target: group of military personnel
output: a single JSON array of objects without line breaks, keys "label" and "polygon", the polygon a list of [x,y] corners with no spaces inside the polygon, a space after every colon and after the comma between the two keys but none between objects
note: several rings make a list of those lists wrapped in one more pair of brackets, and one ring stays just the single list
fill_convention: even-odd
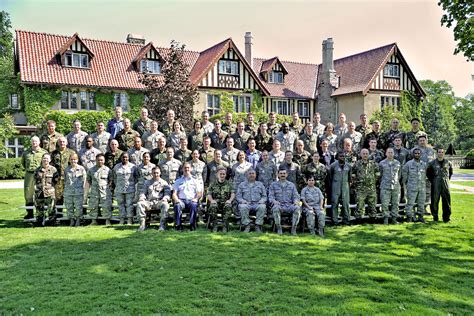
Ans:
[{"label": "group of military personnel", "polygon": [[31,148],[24,152],[22,161],[26,171],[24,193],[28,219],[34,218],[40,226],[55,220],[56,206],[64,205],[71,226],[81,226],[84,203],[95,226],[100,213],[107,225],[111,225],[112,203],[115,197],[120,213],[120,224],[132,224],[135,212],[140,222],[139,230],[146,229],[149,212],[159,211],[160,223],[159,230],[166,230],[171,205],[174,211],[174,222],[176,229],[183,230],[183,214],[188,214],[191,230],[196,229],[201,205],[205,204],[213,231],[227,231],[229,220],[233,215],[239,219],[244,231],[249,232],[252,226],[251,214],[255,213],[255,231],[260,232],[266,217],[272,218],[278,234],[282,234],[282,215],[289,215],[291,233],[295,236],[300,217],[304,215],[311,234],[324,235],[326,212],[334,225],[339,225],[339,206],[343,224],[350,224],[352,203],[356,205],[353,212],[356,222],[361,222],[365,212],[370,222],[375,222],[377,213],[376,204],[380,201],[383,224],[398,223],[400,202],[405,204],[406,221],[425,222],[426,205],[431,203],[431,212],[434,221],[438,221],[438,205],[441,197],[443,204],[443,222],[449,222],[451,213],[449,183],[453,166],[444,156],[444,149],[428,146],[428,135],[420,130],[420,120],[413,118],[411,131],[404,132],[399,129],[399,120],[392,119],[390,131],[382,132],[380,121],[375,121],[370,125],[366,114],[360,115],[360,125],[346,121],[345,114],[341,113],[337,124],[321,124],[321,116],[317,112],[312,121],[302,124],[297,113],[293,113],[291,123],[276,123],[276,113],[268,113],[268,122],[257,124],[252,113],[248,113],[246,122],[233,123],[232,113],[227,113],[223,122],[217,120],[210,122],[208,113],[203,111],[201,120],[196,120],[191,131],[186,131],[171,109],[161,124],[148,117],[148,110],[142,107],[140,117],[132,126],[130,119],[122,118],[122,109],[117,107],[113,118],[106,123],[98,121],[96,132],[89,134],[81,130],[81,122],[76,120],[72,123],[73,130],[65,136],[57,132],[55,121],[47,121],[47,132],[40,137],[31,137]]}]

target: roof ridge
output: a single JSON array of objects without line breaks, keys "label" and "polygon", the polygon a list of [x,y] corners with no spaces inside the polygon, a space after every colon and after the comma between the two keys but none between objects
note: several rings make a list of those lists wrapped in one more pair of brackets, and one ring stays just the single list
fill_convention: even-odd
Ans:
[{"label": "roof ridge", "polygon": [[357,53],[343,57],[336,59],[334,59],[334,61],[338,61],[349,58],[364,54],[366,53],[380,49],[391,46],[397,46],[397,43],[395,42],[390,44],[389,44],[378,47],[371,49],[366,50],[362,52]]},{"label": "roof ridge", "polygon": [[[296,64],[309,65],[317,66],[320,64],[304,62],[292,61],[280,59],[279,57],[275,56],[276,57],[277,57],[280,62],[292,63]],[[252,58],[255,59],[265,61],[273,59],[275,57],[270,58],[266,58],[254,57]]]}]

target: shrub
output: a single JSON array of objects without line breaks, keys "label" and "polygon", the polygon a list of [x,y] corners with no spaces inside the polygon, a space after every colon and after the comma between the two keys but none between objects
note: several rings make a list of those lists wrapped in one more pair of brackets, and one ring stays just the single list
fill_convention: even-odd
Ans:
[{"label": "shrub", "polygon": [[[262,112],[256,112],[255,114],[254,112],[255,122],[257,123],[268,122],[268,113]],[[248,114],[243,112],[235,113],[237,112],[232,112],[233,116],[233,123],[236,123],[240,121],[246,122],[247,115]],[[286,122],[290,123],[293,121],[292,120],[291,116],[277,114],[277,123],[281,123]],[[217,119],[224,121],[225,115],[227,113],[220,113],[213,115],[210,119],[211,123],[212,122]]]},{"label": "shrub", "polygon": [[23,179],[24,177],[25,171],[21,163],[21,158],[0,158],[0,179]]}]

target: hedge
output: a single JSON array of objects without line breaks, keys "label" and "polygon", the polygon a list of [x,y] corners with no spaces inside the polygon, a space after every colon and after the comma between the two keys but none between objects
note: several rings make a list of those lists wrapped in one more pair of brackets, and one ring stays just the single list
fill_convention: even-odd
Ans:
[{"label": "hedge", "polygon": [[[268,113],[264,112],[256,112],[255,114],[254,112],[255,121],[256,123],[267,122],[268,122]],[[238,112],[240,113],[233,112],[233,123],[236,123],[240,121],[246,122],[247,120],[247,113],[243,112]],[[291,123],[292,121],[292,117],[290,116],[277,114],[277,123],[281,123],[286,122]],[[211,123],[212,122],[217,119],[221,120],[223,122],[225,117],[225,113],[220,113],[213,115],[210,119]]]},{"label": "hedge", "polygon": [[0,179],[23,179],[24,177],[25,171],[21,163],[21,158],[0,158]]}]

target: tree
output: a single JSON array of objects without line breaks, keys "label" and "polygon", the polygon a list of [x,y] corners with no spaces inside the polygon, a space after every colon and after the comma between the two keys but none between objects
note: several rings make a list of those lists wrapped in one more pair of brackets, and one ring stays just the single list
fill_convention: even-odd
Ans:
[{"label": "tree", "polygon": [[458,102],[455,108],[455,118],[457,127],[459,132],[458,137],[456,142],[459,149],[468,150],[474,148],[474,94],[470,94],[465,98],[458,98]]},{"label": "tree", "polygon": [[395,118],[399,120],[400,124],[400,130],[410,130],[410,120],[406,114],[396,109],[395,106],[389,105],[385,106],[380,110],[375,111],[370,118],[370,122],[377,120],[381,122],[381,127],[382,131],[389,131],[391,124],[391,120]]},{"label": "tree", "polygon": [[445,12],[441,19],[441,25],[445,25],[450,28],[455,24],[453,31],[455,41],[458,41],[457,46],[454,51],[454,55],[462,52],[468,60],[473,61],[474,59],[474,47],[473,43],[474,33],[474,2],[467,0],[459,0],[455,1],[451,0],[440,0],[437,6],[441,6]]},{"label": "tree", "polygon": [[162,75],[145,74],[140,78],[140,82],[144,84],[146,88],[145,93],[147,99],[146,105],[150,112],[150,116],[157,120],[164,120],[168,109],[174,110],[176,116],[181,122],[186,127],[192,126],[194,117],[193,107],[197,99],[197,92],[196,87],[189,81],[189,67],[184,60],[184,53],[185,45],[182,45],[172,40],[169,50],[164,58],[164,63],[162,66]]},{"label": "tree", "polygon": [[14,67],[12,46],[13,48],[13,36],[10,30],[11,26],[10,18],[8,13],[4,11],[0,11],[0,112],[4,112],[8,108],[10,95],[11,93],[19,91],[19,81],[13,71]]},{"label": "tree", "polygon": [[10,18],[8,13],[4,11],[0,11],[0,58],[8,57],[11,58],[13,54],[12,47],[13,49],[13,35],[10,30],[11,28],[11,23]]},{"label": "tree", "polygon": [[427,94],[426,98],[422,106],[421,116],[425,129],[430,137],[430,143],[436,145],[441,145],[446,147],[455,141],[457,134],[457,130],[454,117],[454,106],[456,105],[457,101],[451,86],[445,81],[440,81],[434,82],[430,80],[421,80],[420,83]]},{"label": "tree", "polygon": [[18,134],[18,130],[15,127],[14,120],[12,116],[8,114],[4,114],[0,119],[0,153],[1,155],[5,155],[8,151],[9,150],[5,145],[5,140],[8,139],[12,138],[14,135]]}]

